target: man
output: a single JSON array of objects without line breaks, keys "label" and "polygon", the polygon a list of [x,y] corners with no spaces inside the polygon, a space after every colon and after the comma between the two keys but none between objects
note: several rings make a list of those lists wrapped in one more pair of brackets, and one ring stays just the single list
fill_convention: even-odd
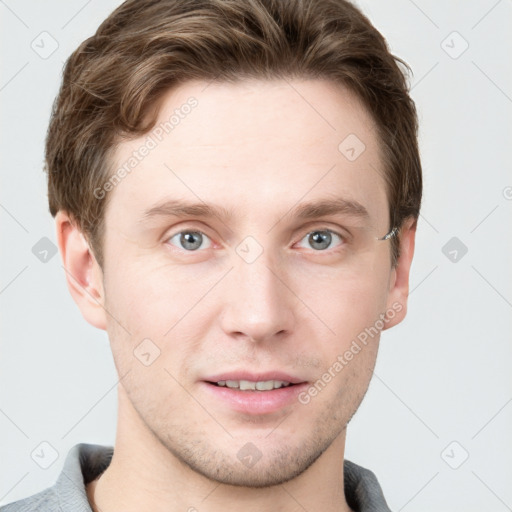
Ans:
[{"label": "man", "polygon": [[122,4],[69,59],[51,120],[46,149],[50,210],[56,219],[57,235],[70,292],[88,323],[107,331],[119,377],[116,446],[76,445],[68,455],[61,477],[51,489],[2,508],[3,512],[38,510],[136,511],[299,510],[317,511],[389,510],[374,473],[344,459],[346,427],[369,388],[381,331],[399,323],[406,314],[409,275],[421,198],[421,168],[418,154],[416,113],[397,59],[390,54],[382,37],[355,7],[342,0],[276,1],[270,0],[132,1]]}]

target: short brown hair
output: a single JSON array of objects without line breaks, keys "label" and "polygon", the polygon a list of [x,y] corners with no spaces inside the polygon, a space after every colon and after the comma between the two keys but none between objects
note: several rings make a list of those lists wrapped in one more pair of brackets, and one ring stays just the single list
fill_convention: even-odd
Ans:
[{"label": "short brown hair", "polygon": [[[63,209],[71,216],[88,239],[99,264],[103,266],[104,215],[108,197],[98,200],[93,191],[108,180],[110,169],[109,156],[119,140],[142,135],[153,127],[157,115],[147,115],[166,91],[189,80],[237,81],[246,78],[318,78],[340,83],[356,94],[376,122],[383,156],[391,226],[401,227],[407,218],[418,218],[422,192],[422,176],[417,139],[418,126],[415,106],[408,92],[406,63],[391,54],[383,37],[354,5],[344,0],[127,0],[103,22],[94,35],[83,42],[66,62],[60,91],[55,101],[46,142],[46,165],[50,213],[54,216]],[[399,256],[399,241],[392,240],[392,261],[394,266]]]}]

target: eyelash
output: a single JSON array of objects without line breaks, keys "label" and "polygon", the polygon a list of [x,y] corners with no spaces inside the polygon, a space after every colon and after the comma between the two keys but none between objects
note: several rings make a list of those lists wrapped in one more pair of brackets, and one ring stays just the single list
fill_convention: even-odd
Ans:
[{"label": "eyelash", "polygon": [[[337,248],[333,249],[328,249],[330,248],[320,250],[310,249],[316,253],[330,253],[334,251],[338,250],[345,245],[348,241],[348,236],[342,234],[332,229],[325,227],[321,227],[310,230],[303,235],[299,242],[303,240],[310,235],[314,233],[328,233],[337,237],[342,241]],[[198,233],[205,237],[209,240],[211,240],[209,236],[202,231],[197,229],[189,228],[191,229],[183,229],[165,238],[167,244],[173,238],[179,235],[186,233]],[[183,252],[192,253],[201,252],[201,249],[191,250],[184,249],[173,245],[175,247],[179,250]]]}]

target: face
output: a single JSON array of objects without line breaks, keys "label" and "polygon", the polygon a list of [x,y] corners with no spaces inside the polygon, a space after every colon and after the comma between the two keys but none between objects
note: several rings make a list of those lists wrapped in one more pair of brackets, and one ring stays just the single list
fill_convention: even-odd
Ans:
[{"label": "face", "polygon": [[103,278],[108,335],[128,405],[136,411],[143,424],[172,454],[199,473],[220,482],[251,486],[279,484],[303,472],[339,439],[366,392],[374,366],[380,334],[391,310],[397,311],[391,292],[396,275],[391,266],[390,242],[376,240],[389,232],[387,199],[374,123],[350,92],[322,80],[305,81],[248,81],[235,84],[188,83],[169,92],[163,99],[154,132],[118,146],[113,156],[114,168],[130,168],[110,193],[106,217]]}]

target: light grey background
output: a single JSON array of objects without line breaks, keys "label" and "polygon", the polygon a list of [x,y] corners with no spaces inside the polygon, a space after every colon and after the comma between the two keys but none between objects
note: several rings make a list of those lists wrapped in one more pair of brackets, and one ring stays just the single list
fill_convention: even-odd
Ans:
[{"label": "light grey background", "polygon": [[[346,457],[376,472],[392,510],[417,511],[512,511],[512,382],[511,361],[512,294],[511,245],[512,192],[511,153],[512,75],[510,70],[512,1],[363,0],[358,3],[387,39],[393,52],[405,59],[414,69],[412,95],[419,109],[425,185],[424,205],[419,223],[408,316],[404,323],[383,334],[375,375],[365,400],[348,429]],[[55,242],[54,223],[47,209],[43,156],[43,144],[52,102],[57,92],[63,61],[99,24],[119,2],[115,1],[0,1],[2,57],[0,81],[0,100],[2,108],[0,214],[2,246],[0,284],[1,327],[0,398],[0,504],[14,501],[54,484],[69,448],[79,442],[113,444],[116,419],[116,375],[105,333],[86,324],[68,293],[59,254],[42,263],[31,250],[44,236]],[[59,453],[52,465],[43,470],[30,456],[45,441]],[[49,465],[53,451],[43,444],[44,463]],[[441,249],[455,236],[457,246]],[[459,244],[468,247],[464,256]]]}]

